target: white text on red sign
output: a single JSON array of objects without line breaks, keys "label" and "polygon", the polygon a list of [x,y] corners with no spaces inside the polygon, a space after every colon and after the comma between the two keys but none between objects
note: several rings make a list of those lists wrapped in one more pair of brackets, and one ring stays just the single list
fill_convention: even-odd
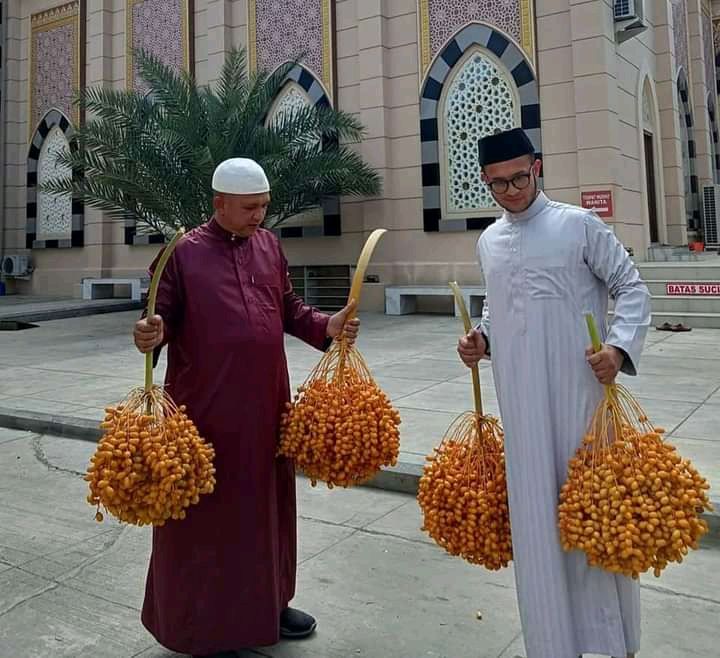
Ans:
[{"label": "white text on red sign", "polygon": [[675,282],[666,284],[666,294],[669,296],[720,296],[720,282],[709,282],[705,283],[691,282]]}]

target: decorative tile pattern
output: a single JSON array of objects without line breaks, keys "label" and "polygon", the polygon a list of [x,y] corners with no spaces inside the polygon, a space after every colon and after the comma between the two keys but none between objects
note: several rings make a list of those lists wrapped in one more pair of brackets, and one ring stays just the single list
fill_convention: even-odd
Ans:
[{"label": "decorative tile pattern", "polygon": [[644,127],[647,129],[652,131],[654,127],[654,119],[652,111],[652,104],[648,85],[646,84],[643,89],[642,104],[642,112]]},{"label": "decorative tile pattern", "polygon": [[274,123],[279,120],[287,113],[292,113],[310,106],[310,100],[302,93],[297,85],[290,83],[280,92],[280,96],[271,112],[272,115],[270,121]]},{"label": "decorative tile pattern", "polygon": [[[59,195],[51,194],[38,190],[37,199],[37,240],[70,240],[72,232],[72,197],[71,193]],[[70,167],[58,164],[57,159],[59,154],[69,149],[69,143],[59,126],[55,126],[47,136],[43,144],[38,162],[38,170],[37,174],[38,186],[57,179],[68,178],[73,173]]]},{"label": "decorative tile pattern", "polygon": [[505,37],[511,39],[520,46],[531,65],[535,65],[535,24],[533,0],[418,0],[420,23],[420,50],[421,74],[425,73],[433,60],[455,34],[469,24],[475,22],[494,28]]},{"label": "decorative tile pattern", "polygon": [[674,38],[677,68],[683,67],[687,75],[689,71],[688,41],[686,0],[671,0],[672,4]]},{"label": "decorative tile pattern", "polygon": [[305,65],[317,74],[322,72],[322,37],[321,0],[268,0],[257,2],[256,10],[258,65],[260,69],[272,70],[284,62],[292,59],[303,51],[307,52]]},{"label": "decorative tile pattern", "polygon": [[479,53],[475,53],[467,60],[450,85],[445,106],[445,146],[448,158],[447,185],[447,206],[449,212],[494,208],[495,204],[487,188],[480,179],[477,144],[482,137],[513,128],[518,124],[515,99],[510,82],[493,61]]},{"label": "decorative tile pattern", "polygon": [[[448,206],[450,178],[448,174],[449,149],[446,135],[454,130],[454,124],[459,125],[458,136],[462,142],[462,132],[478,131],[477,123],[482,120],[462,115],[462,104],[458,104],[456,118],[450,123],[447,118],[448,99],[460,98],[459,91],[469,98],[474,91],[466,88],[453,91],[453,84],[463,82],[461,74],[468,60],[478,54],[501,73],[496,86],[502,87],[501,80],[512,90],[515,123],[524,129],[535,148],[536,157],[542,158],[541,115],[537,80],[528,60],[519,47],[500,32],[486,26],[470,23],[459,31],[442,49],[424,80],[421,90],[420,109],[421,170],[423,193],[423,228],[425,232],[482,230],[494,222],[498,209],[476,207],[452,211]],[[496,116],[482,118],[486,130],[491,120],[501,125],[508,107],[496,102],[494,109]],[[464,150],[460,147],[460,158],[465,158],[466,163],[476,157],[468,145]],[[472,189],[472,180],[465,180],[465,181]],[[539,179],[541,187],[543,179],[541,171]],[[491,73],[490,86],[494,82]],[[502,98],[504,91],[497,95]]]},{"label": "decorative tile pattern", "polygon": [[707,89],[709,93],[713,93],[716,88],[716,75],[714,49],[712,20],[711,16],[703,12],[702,17],[703,40],[706,78]]},{"label": "decorative tile pattern", "polygon": [[34,131],[44,115],[52,108],[60,109],[66,116],[78,121],[77,109],[73,103],[74,96],[79,86],[80,75],[79,32],[79,2],[73,2],[39,14],[34,14],[31,18],[31,52],[30,95],[31,99],[30,132]]},{"label": "decorative tile pattern", "polygon": [[128,24],[127,29],[128,51],[128,77],[134,89],[145,90],[145,85],[140,78],[137,63],[132,55],[132,51],[142,49],[152,54],[168,65],[178,70],[188,67],[189,62],[188,41],[187,0],[128,0]]},{"label": "decorative tile pattern", "polygon": [[521,17],[521,9],[519,0],[429,0],[428,4],[430,27],[430,46],[431,56],[435,56],[454,33],[460,28],[470,21],[480,21],[494,26],[513,38],[520,44],[522,38]]},{"label": "decorative tile pattern", "polygon": [[331,16],[332,4],[331,0],[248,0],[249,50],[250,68],[270,71],[304,53],[303,64],[317,79],[321,80],[328,93],[332,94],[333,80],[332,68],[333,60],[333,41]]}]

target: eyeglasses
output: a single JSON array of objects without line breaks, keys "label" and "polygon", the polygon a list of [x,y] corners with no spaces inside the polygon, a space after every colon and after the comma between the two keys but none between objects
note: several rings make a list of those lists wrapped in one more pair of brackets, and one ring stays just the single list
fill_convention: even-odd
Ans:
[{"label": "eyeglasses", "polygon": [[486,182],[494,194],[505,194],[508,190],[511,183],[516,190],[521,190],[525,189],[529,186],[532,176],[532,169],[526,173],[519,174],[508,180],[502,179],[497,179]]}]

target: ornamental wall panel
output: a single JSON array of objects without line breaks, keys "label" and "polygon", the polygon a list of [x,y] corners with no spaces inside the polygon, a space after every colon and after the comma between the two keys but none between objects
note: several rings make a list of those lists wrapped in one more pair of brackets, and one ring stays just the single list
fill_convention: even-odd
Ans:
[{"label": "ornamental wall panel", "polygon": [[675,48],[676,60],[676,65],[678,70],[682,68],[685,72],[686,76],[689,77],[689,55],[688,36],[687,11],[686,0],[671,0],[673,19],[673,36]]},{"label": "ornamental wall panel", "polygon": [[[714,49],[713,29],[712,18],[711,14],[703,10],[702,17],[703,50],[704,54],[706,79],[707,91],[713,91],[716,87],[716,75]],[[710,10],[706,5],[705,9]]]},{"label": "ornamental wall panel", "polygon": [[75,1],[32,15],[31,20],[29,75],[29,100],[30,114],[28,139],[32,137],[43,116],[52,109],[57,109],[77,125],[80,121],[79,108],[74,102],[75,95],[81,87],[84,62],[83,32],[81,17],[81,8],[79,0]]},{"label": "ornamental wall panel", "polygon": [[248,43],[249,63],[251,70],[261,70],[272,71],[279,66],[304,54],[303,65],[322,85],[327,96],[332,101],[334,94],[334,71],[333,2],[329,0],[248,0]]},{"label": "ornamental wall panel", "polygon": [[477,22],[490,26],[511,39],[517,44],[533,67],[536,67],[536,48],[534,6],[534,0],[419,0],[418,13],[419,18],[421,78],[423,78],[434,60],[456,33],[472,22]]},{"label": "ornamental wall panel", "polygon": [[126,15],[126,46],[127,68],[126,79],[128,87],[142,90],[145,86],[139,75],[135,51],[143,50],[157,57],[164,63],[178,70],[191,70],[193,33],[191,17],[193,13],[193,0],[127,0]]}]

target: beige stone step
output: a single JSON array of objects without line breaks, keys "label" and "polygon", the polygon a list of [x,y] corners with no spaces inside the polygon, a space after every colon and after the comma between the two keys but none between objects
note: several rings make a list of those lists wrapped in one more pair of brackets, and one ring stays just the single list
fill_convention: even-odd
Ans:
[{"label": "beige stone step", "polygon": [[712,313],[720,313],[720,296],[714,297],[652,295],[651,304],[653,313],[670,312],[687,312],[703,314]]}]

